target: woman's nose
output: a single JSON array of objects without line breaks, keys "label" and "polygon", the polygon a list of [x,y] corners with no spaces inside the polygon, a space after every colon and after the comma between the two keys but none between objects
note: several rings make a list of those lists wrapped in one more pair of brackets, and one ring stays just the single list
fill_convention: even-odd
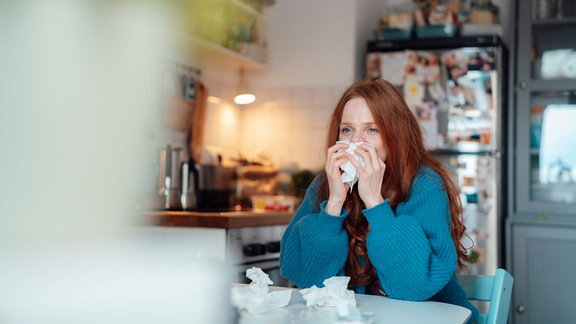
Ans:
[{"label": "woman's nose", "polygon": [[358,132],[354,132],[351,139],[351,142],[362,142],[363,140],[362,136]]}]

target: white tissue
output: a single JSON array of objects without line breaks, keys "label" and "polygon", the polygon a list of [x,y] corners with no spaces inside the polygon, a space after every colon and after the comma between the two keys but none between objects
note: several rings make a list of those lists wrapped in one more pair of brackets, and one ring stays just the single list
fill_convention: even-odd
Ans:
[{"label": "white tissue", "polygon": [[[349,160],[339,167],[345,172],[341,176],[341,178],[343,183],[348,183],[351,191],[352,191],[354,185],[358,180],[358,173],[356,169],[353,164]],[[353,153],[359,145],[364,144],[371,146],[374,146],[368,143],[362,142],[351,142],[346,140],[344,141],[339,141],[336,143],[342,143],[349,144],[349,146],[345,151],[352,154],[357,161],[363,166],[365,166],[365,163],[361,156]]]},{"label": "white tissue", "polygon": [[338,307],[338,309],[347,312],[352,308],[356,307],[355,292],[347,289],[348,283],[351,277],[345,276],[334,276],[323,281],[324,286],[323,288],[319,288],[315,285],[310,288],[299,290],[306,302],[307,307],[313,306],[320,307]]},{"label": "white tissue", "polygon": [[257,314],[265,312],[268,306],[284,307],[289,303],[291,296],[291,290],[288,289],[269,292],[269,285],[273,284],[268,275],[259,268],[253,267],[246,270],[246,277],[253,281],[248,286],[238,287],[233,287],[231,295],[232,304],[241,310],[252,314]]}]

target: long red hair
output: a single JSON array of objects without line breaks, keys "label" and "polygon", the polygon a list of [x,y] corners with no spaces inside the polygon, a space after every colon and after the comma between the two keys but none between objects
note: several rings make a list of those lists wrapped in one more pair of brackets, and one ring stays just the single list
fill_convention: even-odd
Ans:
[{"label": "long red hair", "polygon": [[[458,189],[441,163],[432,156],[424,146],[423,137],[420,125],[395,87],[385,80],[378,79],[373,81],[365,80],[356,82],[346,90],[335,107],[328,126],[327,147],[334,145],[339,138],[339,130],[345,104],[353,98],[364,98],[378,128],[387,153],[386,171],[381,190],[382,196],[390,199],[390,204],[393,209],[407,198],[411,183],[423,167],[428,167],[438,173],[442,179],[449,201],[451,222],[450,231],[458,257],[458,265],[461,269],[469,259],[465,248],[460,240],[466,230],[463,220],[461,203]],[[366,208],[359,196],[356,186],[346,200],[343,207],[349,211],[349,215],[345,220],[343,225],[349,235],[349,250],[345,270],[347,275],[351,277],[351,285],[366,286],[369,293],[376,293],[380,286],[376,272],[368,257],[366,247],[366,238],[370,228],[361,211]],[[328,184],[324,176],[315,199],[322,201],[328,198],[329,194]]]}]

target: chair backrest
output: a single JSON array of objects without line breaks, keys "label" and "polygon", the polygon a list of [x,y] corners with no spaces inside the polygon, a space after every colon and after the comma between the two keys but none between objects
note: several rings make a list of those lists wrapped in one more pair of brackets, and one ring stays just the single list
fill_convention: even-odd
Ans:
[{"label": "chair backrest", "polygon": [[506,323],[510,307],[512,289],[514,279],[505,269],[498,268],[494,276],[486,275],[458,275],[458,280],[466,291],[468,299],[489,302],[489,308],[487,314],[481,313],[479,316],[479,324],[501,324]]}]

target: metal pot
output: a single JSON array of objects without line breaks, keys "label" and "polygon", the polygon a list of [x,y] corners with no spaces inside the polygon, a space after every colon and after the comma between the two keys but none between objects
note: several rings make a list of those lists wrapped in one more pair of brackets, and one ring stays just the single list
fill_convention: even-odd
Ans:
[{"label": "metal pot", "polygon": [[195,166],[198,178],[198,185],[196,193],[197,201],[197,208],[201,210],[224,210],[232,207],[232,199],[237,187],[237,182],[236,167],[227,167],[220,165],[210,165],[196,164]]}]

